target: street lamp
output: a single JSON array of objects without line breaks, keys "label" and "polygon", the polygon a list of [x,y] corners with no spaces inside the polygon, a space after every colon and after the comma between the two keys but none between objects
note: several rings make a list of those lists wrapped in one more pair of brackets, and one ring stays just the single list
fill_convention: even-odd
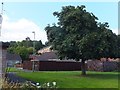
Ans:
[{"label": "street lamp", "polygon": [[27,46],[28,48],[28,43],[30,40],[29,36],[28,38],[27,36],[26,39]]},{"label": "street lamp", "polygon": [[2,16],[3,14],[3,1],[2,3],[2,8],[0,16],[0,37],[1,35],[1,30],[3,18]]},{"label": "street lamp", "polygon": [[[35,47],[35,31],[31,32],[34,34],[33,47],[33,58],[35,55],[35,49],[34,51]],[[33,66],[32,69],[34,73],[35,65],[34,59],[35,59],[34,57],[33,60]]]},{"label": "street lamp", "polygon": [[35,31],[31,32],[34,34],[33,46],[34,50],[33,48],[33,54],[35,54],[35,49],[34,51],[35,47]]}]

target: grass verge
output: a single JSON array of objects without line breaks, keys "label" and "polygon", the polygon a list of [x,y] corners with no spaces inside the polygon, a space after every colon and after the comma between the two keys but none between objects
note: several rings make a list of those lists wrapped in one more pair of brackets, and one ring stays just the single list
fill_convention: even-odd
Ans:
[{"label": "grass verge", "polygon": [[42,72],[21,72],[17,73],[17,75],[30,80],[41,83],[41,84],[47,82],[51,82],[56,81],[57,83],[59,88],[118,88],[118,72],[90,72],[88,71],[86,76],[84,77],[80,75],[82,73],[79,71],[42,71],[44,72],[40,71]]}]

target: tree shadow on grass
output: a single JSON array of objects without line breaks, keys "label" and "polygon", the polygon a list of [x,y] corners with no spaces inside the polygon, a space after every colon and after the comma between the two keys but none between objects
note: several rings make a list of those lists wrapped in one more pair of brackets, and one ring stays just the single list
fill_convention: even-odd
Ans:
[{"label": "tree shadow on grass", "polygon": [[102,79],[118,79],[118,73],[113,73],[101,72],[96,72],[94,73],[86,73],[88,74],[84,76],[80,75],[76,75],[79,77],[91,78]]},{"label": "tree shadow on grass", "polygon": [[115,73],[88,73],[85,77],[91,78],[104,79],[118,79],[118,74],[117,73],[113,74]]}]

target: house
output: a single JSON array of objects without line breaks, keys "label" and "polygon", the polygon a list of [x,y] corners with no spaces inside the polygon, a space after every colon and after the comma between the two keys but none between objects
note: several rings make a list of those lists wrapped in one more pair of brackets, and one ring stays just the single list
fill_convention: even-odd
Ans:
[{"label": "house", "polygon": [[22,63],[22,60],[20,56],[21,55],[8,53],[6,55],[6,62],[8,67],[14,67],[15,64]]},{"label": "house", "polygon": [[58,57],[55,52],[45,52],[40,55],[30,55],[31,62],[32,60],[39,61],[45,61],[54,60],[58,60]]},{"label": "house", "polygon": [[67,59],[69,60],[66,59],[60,60],[57,55],[56,52],[52,51],[50,52],[45,52],[40,55],[31,55],[30,57],[32,62],[33,61],[57,61],[61,62],[59,61],[66,62],[76,62],[76,61],[72,59]]},{"label": "house", "polygon": [[50,51],[52,52],[45,52],[40,55],[32,55],[30,56],[31,60],[29,61],[24,61],[23,64],[23,69],[33,70],[40,71],[70,71],[81,70],[81,66],[80,68],[81,62],[77,62],[74,60],[62,60],[58,59],[58,57],[54,51]]},{"label": "house", "polygon": [[38,53],[41,55],[30,55],[30,61],[24,61],[23,64],[23,69],[33,70],[40,71],[70,71],[77,70],[81,70],[81,66],[80,68],[81,62],[77,62],[74,60],[65,60],[67,59],[61,60],[59,59],[56,53],[57,52],[50,49],[51,47],[52,46],[47,46],[49,47],[46,47],[38,51]]},{"label": "house", "polygon": [[[48,47],[42,49],[37,52],[42,54],[38,55],[31,55],[30,57],[30,61],[25,61],[23,64],[23,69],[33,70],[40,71],[74,71],[78,70],[77,71],[81,70],[81,60],[79,61],[63,59],[63,60],[58,59],[58,57],[56,53],[56,51],[54,51],[50,50],[50,47],[52,46],[48,46]],[[107,58],[101,58],[101,60],[94,60],[96,61],[90,60],[86,61],[86,69],[92,71],[112,71],[117,70],[118,66],[118,62],[116,62],[120,59],[117,59],[113,61],[113,59],[108,58],[108,60],[105,59]]]}]

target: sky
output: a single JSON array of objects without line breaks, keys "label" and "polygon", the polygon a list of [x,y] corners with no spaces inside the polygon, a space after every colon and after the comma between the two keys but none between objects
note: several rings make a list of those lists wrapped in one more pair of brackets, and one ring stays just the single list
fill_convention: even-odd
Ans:
[{"label": "sky", "polygon": [[[109,27],[114,33],[118,34],[118,2],[5,2],[3,7],[5,11],[4,11],[3,15],[3,19],[1,31],[0,41],[20,41],[25,40],[26,37],[30,37],[31,41],[32,40],[34,39],[34,34],[31,32],[35,31],[35,39],[37,40],[42,40],[42,41],[44,44],[47,40],[47,36],[45,31],[44,28],[49,24],[57,23],[57,18],[53,16],[53,12],[57,11],[60,12],[62,7],[62,6],[66,6],[71,5],[76,6],[85,5],[88,12],[92,12],[92,13],[99,18],[98,22],[107,22],[109,23]],[[1,5],[0,8],[1,10]]]}]

